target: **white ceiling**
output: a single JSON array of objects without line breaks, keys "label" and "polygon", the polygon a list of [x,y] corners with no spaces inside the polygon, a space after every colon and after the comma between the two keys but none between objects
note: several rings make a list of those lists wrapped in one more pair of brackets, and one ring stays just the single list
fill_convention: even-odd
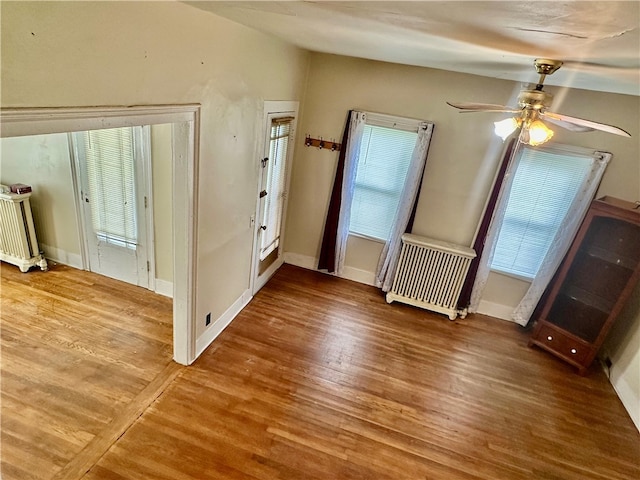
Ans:
[{"label": "white ceiling", "polygon": [[633,95],[640,95],[640,1],[622,1],[371,1],[198,1],[185,3],[281,38],[307,50],[455,71],[523,82],[535,82],[538,78],[533,67],[533,58],[561,59],[565,64],[558,72],[546,79],[546,84]]}]

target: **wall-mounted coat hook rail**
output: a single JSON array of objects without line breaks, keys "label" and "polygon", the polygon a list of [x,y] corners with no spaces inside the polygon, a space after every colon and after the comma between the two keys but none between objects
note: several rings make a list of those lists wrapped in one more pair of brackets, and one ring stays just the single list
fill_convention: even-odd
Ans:
[{"label": "wall-mounted coat hook rail", "polygon": [[341,147],[341,144],[334,141],[333,140],[329,141],[325,140],[321,137],[319,139],[311,138],[308,134],[305,138],[305,146],[309,147],[310,146],[316,147],[320,149],[327,149],[333,151],[339,151]]}]

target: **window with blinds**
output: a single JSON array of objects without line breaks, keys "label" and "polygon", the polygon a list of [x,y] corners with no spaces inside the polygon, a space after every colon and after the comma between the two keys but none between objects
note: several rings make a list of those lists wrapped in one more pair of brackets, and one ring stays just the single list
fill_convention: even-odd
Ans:
[{"label": "window with blinds", "polygon": [[521,157],[515,173],[503,223],[500,231],[491,266],[493,270],[528,279],[534,278],[555,236],[582,184],[590,173],[594,159],[591,155],[548,146],[535,148],[525,147],[520,150]]},{"label": "window with blinds", "polygon": [[386,241],[389,237],[396,214],[417,138],[417,125],[398,129],[398,124],[391,122],[389,126],[374,125],[368,124],[372,119],[370,114],[364,129],[355,182],[349,229],[351,233],[378,240]]},{"label": "window with blinds", "polygon": [[269,144],[269,154],[266,166],[266,192],[262,226],[265,227],[261,235],[260,261],[264,260],[268,255],[278,248],[283,217],[286,194],[286,164],[293,119],[293,117],[283,117],[281,118],[273,118],[271,122]]},{"label": "window with blinds", "polygon": [[93,230],[101,241],[135,249],[137,242],[137,228],[135,182],[135,154],[132,127],[110,129],[82,132],[82,145],[86,166]]}]

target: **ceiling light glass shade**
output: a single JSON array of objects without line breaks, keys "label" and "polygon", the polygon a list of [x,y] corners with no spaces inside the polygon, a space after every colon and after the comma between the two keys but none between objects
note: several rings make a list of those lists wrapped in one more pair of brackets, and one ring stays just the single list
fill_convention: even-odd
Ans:
[{"label": "ceiling light glass shade", "polygon": [[495,134],[501,137],[503,141],[513,133],[519,126],[519,122],[516,118],[508,118],[498,122],[494,122],[495,129],[494,130]]},{"label": "ceiling light glass shade", "polygon": [[555,133],[544,124],[544,123],[539,120],[535,120],[529,125],[528,129],[528,144],[532,146],[540,145],[546,142],[552,138]]},{"label": "ceiling light glass shade", "polygon": [[547,142],[553,137],[554,132],[550,129],[540,120],[527,118],[525,120],[516,117],[512,117],[498,122],[494,122],[496,135],[500,136],[504,140],[512,134],[517,128],[522,127],[519,139],[520,142],[533,146],[537,146]]}]

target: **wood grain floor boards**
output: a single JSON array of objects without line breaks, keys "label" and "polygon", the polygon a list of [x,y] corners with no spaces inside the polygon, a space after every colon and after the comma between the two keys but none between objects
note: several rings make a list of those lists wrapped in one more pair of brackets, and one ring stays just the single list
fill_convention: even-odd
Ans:
[{"label": "wood grain floor boards", "polygon": [[127,412],[132,416],[131,405],[172,363],[172,301],[148,291],[97,275],[55,264],[46,273],[35,270],[23,274],[16,267],[2,263],[0,267],[1,330],[0,334],[2,395],[1,476],[3,480],[24,479],[49,480],[79,458],[88,446],[103,438],[110,425],[120,424],[116,437],[102,444],[103,451],[90,460],[90,468],[122,432],[122,426],[131,424],[139,414],[124,422]]},{"label": "wood grain floor boards", "polygon": [[516,325],[479,315],[452,322],[445,317],[400,304],[387,305],[378,289],[285,265],[192,366],[184,370],[132,425],[86,475],[83,480],[196,479],[396,479],[463,480],[529,479],[564,480],[627,480],[640,478],[640,437],[602,371],[595,365],[584,378],[561,362],[539,350],[527,347],[528,333]]},{"label": "wood grain floor boards", "polygon": [[60,267],[44,274],[18,274],[2,265],[2,478],[43,480],[250,479],[394,479],[471,480],[506,479],[591,480],[640,478],[639,435],[603,373],[595,366],[585,378],[544,352],[527,347],[528,333],[513,324],[478,315],[453,322],[440,315],[399,304],[387,305],[378,289],[285,265],[194,365],[186,369],[170,362],[170,302],[120,283]]}]

